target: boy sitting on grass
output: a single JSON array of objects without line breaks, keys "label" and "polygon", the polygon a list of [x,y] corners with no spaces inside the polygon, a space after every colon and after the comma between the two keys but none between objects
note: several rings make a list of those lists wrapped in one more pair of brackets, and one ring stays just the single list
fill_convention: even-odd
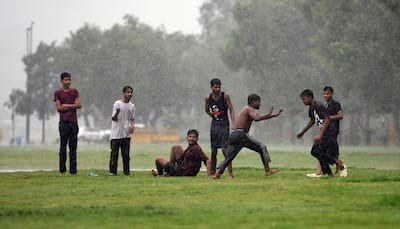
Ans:
[{"label": "boy sitting on grass", "polygon": [[156,171],[154,168],[152,171],[153,176],[195,176],[199,173],[201,166],[201,162],[205,163],[207,170],[207,176],[211,176],[211,162],[202,150],[199,144],[197,143],[199,134],[197,130],[192,129],[187,132],[187,138],[188,146],[185,151],[180,145],[176,145],[172,146],[170,153],[170,160],[168,161],[163,158],[156,158],[155,162],[156,166]]}]

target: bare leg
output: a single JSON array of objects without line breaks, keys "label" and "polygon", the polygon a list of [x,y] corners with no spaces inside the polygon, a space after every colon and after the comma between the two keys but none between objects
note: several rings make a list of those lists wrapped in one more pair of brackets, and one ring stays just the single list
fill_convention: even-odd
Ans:
[{"label": "bare leg", "polygon": [[211,174],[214,175],[216,170],[217,156],[217,148],[213,148],[212,146],[211,151]]},{"label": "bare leg", "polygon": [[170,156],[170,160],[168,161],[166,159],[162,158],[156,158],[155,163],[157,170],[156,172],[154,169],[151,171],[153,176],[160,176],[164,175],[164,170],[168,162],[169,162],[173,164],[175,163],[175,160],[182,156],[184,152],[181,146],[179,145],[175,145],[171,147]]},{"label": "bare leg", "polygon": [[212,177],[214,178],[212,179],[220,179],[220,174],[221,176],[220,171],[218,168],[215,173]]},{"label": "bare leg", "polygon": [[[233,170],[232,163],[231,161],[228,165],[228,178],[234,178],[233,174]],[[225,148],[223,148],[222,151],[225,157],[227,156],[227,149]]]},{"label": "bare leg", "polygon": [[344,168],[344,162],[341,160],[336,160],[335,163],[337,167],[338,168],[340,169],[338,170],[343,170]]},{"label": "bare leg", "polygon": [[319,162],[317,162],[317,168],[316,175],[322,175],[322,170],[321,166]]},{"label": "bare leg", "polygon": [[183,148],[179,145],[175,145],[171,147],[170,156],[170,160],[169,162],[173,164],[175,163],[175,160],[182,156],[184,152]]}]

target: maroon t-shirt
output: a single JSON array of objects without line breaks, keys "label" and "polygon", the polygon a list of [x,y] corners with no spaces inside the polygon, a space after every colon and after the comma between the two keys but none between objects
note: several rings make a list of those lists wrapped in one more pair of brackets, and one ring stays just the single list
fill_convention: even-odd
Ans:
[{"label": "maroon t-shirt", "polygon": [[[77,89],[71,88],[69,89],[71,90],[65,91],[62,89],[55,91],[54,96],[54,102],[58,100],[60,101],[61,105],[64,104],[72,104],[74,103],[76,98],[79,98],[79,93]],[[73,110],[63,111],[65,112],[60,112],[60,121],[65,121],[76,122],[77,124],[77,116],[76,109],[71,109]]]},{"label": "maroon t-shirt", "polygon": [[182,170],[183,176],[196,176],[200,170],[202,161],[205,163],[208,159],[208,158],[204,153],[199,145],[196,143],[197,144],[189,145],[188,147],[185,151],[184,158],[181,166]]}]

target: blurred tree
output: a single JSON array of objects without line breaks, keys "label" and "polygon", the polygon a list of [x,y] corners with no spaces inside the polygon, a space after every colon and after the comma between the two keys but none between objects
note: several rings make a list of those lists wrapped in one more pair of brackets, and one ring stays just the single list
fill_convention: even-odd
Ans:
[{"label": "blurred tree", "polygon": [[58,82],[59,82],[53,71],[55,43],[53,42],[50,46],[40,42],[36,51],[32,56],[31,59],[34,64],[32,71],[31,79],[29,81],[31,88],[31,95],[32,111],[37,113],[38,119],[42,121],[42,137],[41,141],[43,145],[45,142],[45,124],[46,120],[48,120],[50,116],[55,114],[56,110],[53,101],[52,101],[55,88],[59,85]]},{"label": "blurred tree", "polygon": [[22,106],[22,102],[25,93],[22,90],[18,89],[13,89],[9,97],[9,100],[4,103],[4,106],[10,109],[11,109],[11,122],[12,126],[11,131],[11,138],[10,143],[13,144],[14,144],[15,140],[15,114],[23,114],[20,109],[17,109],[17,106]]},{"label": "blurred tree", "polygon": [[[293,1],[277,1],[254,0],[250,1],[238,1],[233,9],[233,15],[236,21],[237,25],[232,32],[222,52],[222,60],[233,70],[245,69],[250,72],[251,76],[245,78],[241,86],[246,85],[262,97],[262,104],[266,104],[265,109],[273,103],[280,107],[286,107],[285,116],[279,119],[283,120],[273,128],[282,136],[273,140],[294,139],[294,131],[298,121],[294,116],[305,110],[299,99],[299,95],[302,90],[309,88],[319,92],[322,88],[323,82],[329,81],[325,68],[313,61],[309,37],[315,32],[313,26],[307,22],[304,16],[295,6]],[[262,125],[272,125],[273,121]]]},{"label": "blurred tree", "polygon": [[[400,100],[396,93],[400,85],[400,23],[399,10],[400,2],[388,0],[376,1],[371,0],[365,1],[348,1],[344,0],[332,1],[325,0],[319,1],[304,0],[299,6],[308,20],[319,27],[318,33],[312,38],[314,47],[314,54],[317,60],[329,67],[336,81],[341,81],[343,95],[348,99],[343,102],[347,110],[361,118],[361,114],[367,114],[366,120],[370,115],[386,113],[392,115],[396,132],[400,134],[399,122]],[[368,140],[371,132],[369,126],[362,126]]]},{"label": "blurred tree", "polygon": [[233,10],[238,26],[233,32],[223,52],[223,60],[233,69],[244,68],[252,72],[254,76],[253,80],[259,88],[259,93],[279,96],[283,90],[288,91],[290,96],[287,93],[278,99],[288,106],[294,97],[297,101],[297,97],[301,90],[305,88],[319,88],[324,76],[321,73],[320,67],[315,65],[311,59],[310,45],[308,39],[309,35],[314,33],[314,29],[307,22],[301,13],[291,3],[291,1],[265,1],[255,0],[247,4],[238,3]]},{"label": "blurred tree", "polygon": [[236,1],[237,0],[207,0],[201,5],[200,9],[200,15],[199,22],[202,27],[202,31],[201,38],[204,43],[209,47],[214,48],[219,48],[223,46],[230,34],[232,30],[236,25],[232,14],[232,10]]},{"label": "blurred tree", "polygon": [[72,86],[79,90],[82,107],[78,113],[80,115],[84,117],[84,126],[91,126],[89,119],[90,116],[97,117],[99,113],[96,105],[96,102],[100,95],[100,100],[107,96],[100,82],[104,82],[98,76],[98,72],[101,71],[101,67],[102,61],[98,59],[98,53],[102,46],[102,31],[97,27],[86,24],[81,28],[80,28],[75,32],[71,32],[70,37],[66,39],[62,45],[58,48],[57,53],[55,71],[59,73],[68,72],[72,75]]}]

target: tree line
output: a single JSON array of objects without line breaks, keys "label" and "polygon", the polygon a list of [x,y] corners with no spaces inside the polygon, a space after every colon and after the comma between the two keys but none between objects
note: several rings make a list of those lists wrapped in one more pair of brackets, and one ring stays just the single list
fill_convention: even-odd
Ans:
[{"label": "tree line", "polygon": [[[399,122],[400,102],[397,93],[400,87],[400,0],[320,0],[284,0],[280,1],[266,0],[207,0],[200,8],[201,35],[185,35],[181,33],[167,33],[162,27],[154,28],[142,23],[132,15],[125,15],[123,24],[116,24],[104,31],[95,26],[86,24],[69,35],[61,44],[40,42],[34,54],[22,57],[28,77],[25,90],[13,89],[6,105],[15,114],[29,116],[34,114],[43,122],[57,113],[52,100],[54,91],[59,87],[59,74],[64,71],[72,72],[73,86],[79,89],[83,106],[79,114],[83,118],[85,126],[107,127],[113,101],[120,97],[122,85],[131,84],[134,88],[134,101],[138,110],[138,120],[150,126],[159,126],[183,128],[190,126],[207,129],[209,121],[204,113],[204,97],[209,90],[209,80],[216,77],[222,79],[222,87],[232,94],[236,111],[245,104],[247,95],[254,92],[259,94],[266,103],[276,102],[286,108],[284,122],[289,124],[288,130],[293,130],[297,116],[305,114],[298,97],[302,89],[311,88],[317,95],[326,84],[334,87],[345,112],[345,117],[350,119],[350,136],[364,135],[366,145],[371,141],[371,131],[369,120],[373,117],[387,116],[397,135],[396,142],[400,142],[400,126]],[[274,130],[285,133],[283,125],[275,125]],[[348,144],[360,144],[355,138],[350,138]]]}]

